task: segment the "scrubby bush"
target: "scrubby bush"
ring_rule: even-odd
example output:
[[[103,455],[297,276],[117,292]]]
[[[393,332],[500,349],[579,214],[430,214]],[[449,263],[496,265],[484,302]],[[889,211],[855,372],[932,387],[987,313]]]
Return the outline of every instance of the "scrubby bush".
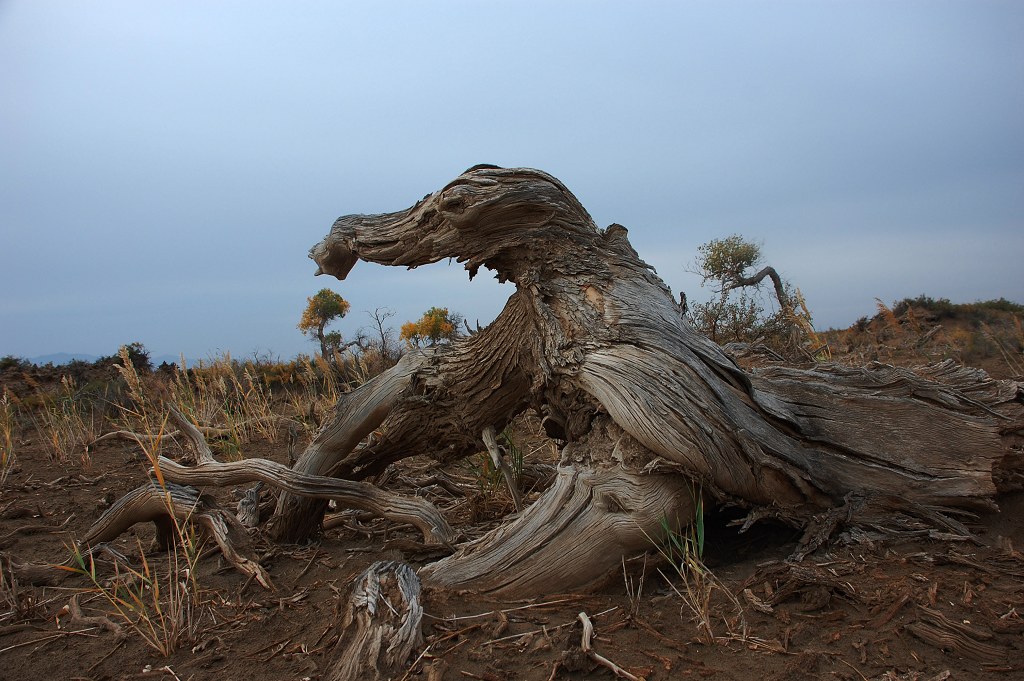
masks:
[[[6,355],[0,359],[0,373],[10,370],[24,370],[32,366],[30,362],[22,358],[17,357],[13,355]]]
[[[990,322],[1001,313],[1005,313],[1017,315],[1024,314],[1024,306],[1001,297],[997,299],[967,303],[953,303],[947,298],[935,298],[922,294],[915,298],[906,298],[893,304],[892,311],[898,317],[905,315],[909,309],[918,309],[925,310],[938,320],[947,319],[959,319],[970,318],[980,322]]]
[[[450,313],[448,308],[431,307],[416,323],[411,321],[402,325],[399,337],[411,347],[417,347],[423,345],[434,345],[441,342],[450,342],[459,336],[459,326],[462,322],[462,316],[457,313]]]

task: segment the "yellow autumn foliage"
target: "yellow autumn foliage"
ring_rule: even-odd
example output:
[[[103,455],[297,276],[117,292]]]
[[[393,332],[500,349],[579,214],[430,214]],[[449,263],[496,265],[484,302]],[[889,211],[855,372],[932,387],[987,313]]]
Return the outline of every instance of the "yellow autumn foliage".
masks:
[[[409,321],[402,325],[400,331],[400,338],[406,342],[410,347],[417,347],[424,344],[433,345],[441,341],[452,340],[457,336],[457,321],[447,308],[431,307],[417,322]]]

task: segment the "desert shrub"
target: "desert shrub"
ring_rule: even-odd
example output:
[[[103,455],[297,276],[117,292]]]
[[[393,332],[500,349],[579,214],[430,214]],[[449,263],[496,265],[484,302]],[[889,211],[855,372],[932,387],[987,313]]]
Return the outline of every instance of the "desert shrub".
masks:
[[[459,328],[463,320],[462,316],[457,313],[450,313],[448,308],[431,307],[417,322],[410,321],[402,325],[400,332],[400,339],[405,341],[409,347],[416,347],[452,341],[460,335]]]
[[[997,299],[985,301],[976,301],[972,303],[953,303],[947,298],[935,298],[922,294],[915,298],[906,298],[893,304],[892,309],[895,316],[902,316],[914,308],[926,310],[938,320],[972,318],[979,321],[991,321],[1001,313],[1016,315],[1024,314],[1024,306],[1001,297]]]
[[[763,264],[761,247],[739,235],[732,235],[723,239],[716,239],[700,246],[693,271],[702,277],[701,286],[710,286],[717,297],[705,303],[696,303],[689,308],[689,318],[696,328],[718,343],[763,343],[784,354],[795,352],[804,356],[820,352],[824,346],[813,330],[811,316],[800,293],[776,274],[773,268],[766,268],[754,276],[753,270]],[[767,271],[778,284],[772,288],[774,297],[764,291]]]
[[[30,368],[33,365],[27,360],[11,355],[6,355],[0,359],[0,374],[9,370],[20,371]]]
[[[1019,315],[1024,313],[1024,305],[1013,302],[1001,297],[999,299],[980,302],[975,304],[987,309]]]
[[[693,305],[690,311],[690,318],[694,326],[716,342],[722,344],[733,342],[749,342],[760,341],[772,343],[783,336],[786,326],[784,318],[780,311],[768,314],[756,297],[742,291],[724,300],[720,299]]]
[[[106,357],[102,357],[93,364],[98,367],[113,366],[122,363],[122,347],[135,368],[135,370],[141,374],[148,374],[152,372],[153,368],[149,352],[142,343],[135,342],[121,346],[116,354]]]

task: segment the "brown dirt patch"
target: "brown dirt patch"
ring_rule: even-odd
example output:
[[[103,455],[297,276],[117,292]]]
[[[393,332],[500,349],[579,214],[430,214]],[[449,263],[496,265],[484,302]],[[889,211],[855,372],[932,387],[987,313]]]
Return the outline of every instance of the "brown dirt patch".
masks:
[[[1015,547],[1024,546],[1024,494],[1002,498],[1002,511],[977,520],[982,545],[909,537],[899,541],[856,541],[813,555],[797,566],[784,562],[797,541],[791,530],[775,525],[756,526],[743,536],[736,533],[726,509],[709,519],[707,565],[743,606],[746,635],[727,600],[718,596],[712,605],[714,644],[704,640],[677,592],[684,589],[678,576],[652,559],[630,561],[629,581],[640,596],[632,599],[621,575],[594,595],[551,594],[536,602],[501,602],[472,594],[426,588],[424,631],[429,648],[408,673],[408,679],[571,679],[612,678],[611,672],[577,654],[580,636],[578,613],[586,612],[595,623],[595,650],[631,673],[649,679],[704,678],[729,679],[767,678],[924,679],[1024,678],[1024,558]],[[60,611],[77,592],[86,615],[104,615],[124,625],[84,578],[72,578],[55,588],[6,583],[0,608],[0,678],[131,679],[318,679],[330,665],[340,614],[353,579],[374,560],[398,558],[417,566],[430,558],[409,549],[419,538],[409,529],[355,519],[311,546],[260,546],[260,556],[279,588],[271,593],[237,575],[214,554],[200,562],[197,577],[203,603],[195,617],[195,629],[169,657],[161,657],[135,633],[122,638],[100,628],[70,625]],[[53,463],[34,434],[20,443],[18,462],[0,498],[0,551],[21,561],[58,563],[68,557],[71,538],[82,535],[110,502],[141,482],[146,466],[131,446],[113,441],[96,448],[88,465]],[[140,543],[155,573],[165,576],[170,568],[167,557],[149,548],[155,532],[142,524],[119,539],[116,548],[137,562]],[[495,521],[510,506],[500,493],[484,492],[452,508],[450,514]],[[282,459],[282,446],[263,444],[247,447],[245,455]],[[409,462],[403,474],[421,475],[424,462]],[[223,505],[233,503],[227,490],[219,493]]]

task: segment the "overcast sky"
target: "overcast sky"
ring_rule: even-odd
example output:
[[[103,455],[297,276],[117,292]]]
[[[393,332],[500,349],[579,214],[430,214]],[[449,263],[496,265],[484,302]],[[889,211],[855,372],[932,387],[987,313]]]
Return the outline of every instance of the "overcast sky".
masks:
[[[737,232],[762,244],[766,260],[802,289],[819,327],[844,326],[873,311],[876,296],[887,302],[923,293],[962,302],[1001,297],[1024,303],[1024,3],[1017,1],[815,2],[265,2],[0,0],[0,355],[34,356],[59,351],[112,354],[120,344],[139,340],[154,353],[205,357],[221,351],[289,356],[316,348],[295,329],[307,297],[328,285],[350,301],[353,311],[338,327],[348,337],[370,320],[362,311],[392,307],[395,327],[437,304],[489,323],[511,291],[483,275],[469,282],[460,266],[442,263],[411,272],[359,263],[346,282],[320,277],[306,254],[340,214],[402,210],[476,163],[538,167],[563,180],[601,225],[624,223],[637,250],[672,288],[699,300],[709,295],[687,271],[699,244]]]

